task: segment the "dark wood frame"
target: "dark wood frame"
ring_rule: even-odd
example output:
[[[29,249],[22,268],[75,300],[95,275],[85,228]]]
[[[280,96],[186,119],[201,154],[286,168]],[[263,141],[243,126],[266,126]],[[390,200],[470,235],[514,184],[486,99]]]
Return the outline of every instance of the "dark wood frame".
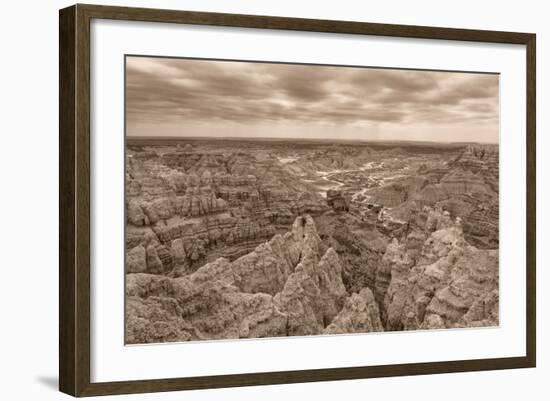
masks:
[[[78,4],[61,10],[59,16],[60,99],[59,108],[60,139],[59,192],[60,257],[59,274],[59,390],[74,396],[84,396],[165,391],[351,379],[534,367],[536,363],[536,275],[535,267],[536,196],[536,141],[535,137],[536,105],[536,34],[365,23],[360,22],[321,20],[119,7]],[[518,357],[405,364],[227,375],[95,383],[90,382],[90,101],[90,22],[92,18],[189,24],[352,34],[518,44],[526,46],[527,86],[527,118],[526,122],[527,160],[526,295],[526,356]]]

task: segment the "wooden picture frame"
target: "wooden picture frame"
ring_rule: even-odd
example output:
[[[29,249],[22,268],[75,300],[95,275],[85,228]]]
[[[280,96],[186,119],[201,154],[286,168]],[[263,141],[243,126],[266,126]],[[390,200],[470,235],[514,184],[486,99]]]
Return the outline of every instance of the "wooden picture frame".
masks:
[[[59,391],[75,396],[87,396],[274,384],[356,379],[410,375],[536,367],[536,281],[535,264],[536,230],[536,172],[535,159],[536,83],[535,34],[355,22],[196,12],[86,5],[79,4],[60,10],[59,21],[60,36],[59,105],[60,142],[59,187],[60,260],[59,271]],[[527,148],[526,241],[526,355],[522,357],[483,359],[390,365],[224,375],[94,383],[90,379],[90,291],[90,83],[90,22],[94,18],[116,20],[158,22],[233,27],[383,36],[526,45],[527,94],[526,144]]]

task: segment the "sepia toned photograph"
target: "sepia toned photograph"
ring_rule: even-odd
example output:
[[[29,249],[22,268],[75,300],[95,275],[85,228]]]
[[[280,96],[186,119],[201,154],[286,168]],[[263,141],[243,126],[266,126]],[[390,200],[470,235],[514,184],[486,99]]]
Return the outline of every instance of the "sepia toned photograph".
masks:
[[[490,73],[414,70],[344,66],[138,56],[125,57],[125,343],[130,344],[406,331],[478,328],[499,326],[499,75]]]

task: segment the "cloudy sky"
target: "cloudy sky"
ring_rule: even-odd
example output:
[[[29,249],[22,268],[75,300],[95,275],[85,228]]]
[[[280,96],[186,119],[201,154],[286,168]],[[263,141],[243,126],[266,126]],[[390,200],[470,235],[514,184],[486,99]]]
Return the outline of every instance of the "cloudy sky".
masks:
[[[127,136],[185,136],[307,138],[370,140],[409,140],[455,142],[464,141],[498,143],[499,102],[498,97],[498,75],[426,71],[412,71],[362,68],[178,59],[141,57],[131,57],[126,59],[126,86]]]

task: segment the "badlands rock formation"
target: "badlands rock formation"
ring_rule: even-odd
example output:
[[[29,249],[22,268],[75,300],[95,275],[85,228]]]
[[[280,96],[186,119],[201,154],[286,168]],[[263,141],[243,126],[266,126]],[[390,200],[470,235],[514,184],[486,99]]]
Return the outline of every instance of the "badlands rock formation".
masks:
[[[366,305],[368,300],[363,300],[364,309],[355,298],[347,303],[347,294],[341,278],[342,267],[335,251],[331,248],[326,249],[319,238],[313,219],[309,216],[296,218],[291,231],[282,236],[278,234],[251,253],[232,262],[222,258],[207,264],[185,277],[173,278],[156,274],[135,273],[127,275],[127,343],[213,339],[319,334],[338,316],[337,324],[343,325],[356,314],[360,328],[370,324],[374,329],[379,329],[379,323],[372,320],[372,305]],[[363,316],[366,307],[370,312],[367,317]],[[345,302],[347,306],[341,314]],[[367,296],[362,293],[361,300]]]
[[[358,293],[354,293],[347,299],[343,308],[327,328],[322,333],[326,334],[365,333],[383,331],[383,327],[381,322],[379,309],[372,292],[369,288],[365,287]]]
[[[371,202],[395,209],[391,213],[397,221],[405,222],[409,219],[410,211],[420,211],[424,206],[439,207],[450,212],[452,216],[462,218],[464,235],[469,243],[478,247],[488,249],[498,248],[498,222],[499,218],[498,197],[498,149],[493,146],[467,146],[456,159],[449,161],[444,167],[430,168],[423,165],[418,168],[416,176],[405,177],[390,184],[372,190]]]
[[[288,229],[297,215],[303,213],[319,214],[329,209],[328,205],[304,183],[284,172],[281,166],[271,160],[253,162],[248,154],[242,152],[224,153],[198,152],[195,148],[183,147],[174,152],[163,153],[135,152],[128,155],[126,184],[127,200],[127,226],[126,245],[132,261],[140,256],[141,247],[147,248],[144,270],[142,261],[127,264],[128,272],[145,271],[149,272],[166,271],[178,267],[175,275],[195,269],[220,256],[233,260],[254,250],[256,246],[269,239],[276,233]],[[157,255],[161,260],[162,267],[158,266]]]
[[[480,250],[468,244],[465,240],[460,222],[452,222],[448,215],[430,211],[422,234],[412,230],[401,243],[396,239],[389,245],[377,272],[375,288],[377,298],[382,309],[382,319],[387,330],[407,330],[498,325],[498,252],[494,250]]]
[[[257,247],[254,251],[231,262],[223,257],[201,267],[193,273],[176,278],[163,274],[157,257],[157,272],[143,273],[143,264],[137,263],[136,273],[127,274],[127,343],[133,343],[324,334],[363,333],[391,330],[407,330],[498,325],[498,255],[496,251],[480,250],[466,243],[459,224],[436,212],[431,212],[425,227],[429,235],[418,250],[418,239],[401,243],[395,239],[389,244],[375,275],[374,292],[368,285],[356,292],[349,292],[344,284],[342,263],[334,248],[325,246],[319,235],[313,218],[307,215],[296,219],[290,232],[273,238]],[[138,249],[133,256],[140,260],[143,253],[149,258],[148,250]],[[410,256],[410,249],[419,251],[414,258]]]
[[[240,142],[201,141],[175,145],[129,145],[126,162],[126,342],[139,343],[326,334],[368,333],[372,332],[490,326],[499,325],[498,248],[498,148],[494,146],[432,146],[397,148],[388,145],[366,146]]]

